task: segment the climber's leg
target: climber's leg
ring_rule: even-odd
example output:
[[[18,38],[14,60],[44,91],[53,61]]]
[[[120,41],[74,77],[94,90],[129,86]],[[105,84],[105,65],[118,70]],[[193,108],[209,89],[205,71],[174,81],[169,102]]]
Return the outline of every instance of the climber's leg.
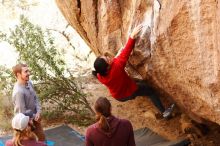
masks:
[[[165,110],[164,106],[162,104],[158,94],[157,93],[153,88],[149,86],[143,81],[140,82],[140,81],[137,82],[138,88],[138,90],[137,90],[135,95],[138,96],[148,96],[151,100],[153,103],[162,114]]]
[[[124,98],[116,99],[119,101],[124,102],[126,101],[135,99],[138,96],[148,96],[156,107],[157,107],[160,112],[162,113],[166,110],[165,109],[160,100],[159,97],[156,92],[152,87],[148,86],[147,85],[144,81],[140,80],[135,80],[137,84],[138,88],[132,95]]]
[[[138,88],[131,96],[123,98],[117,99],[119,101],[124,102],[126,101],[135,99],[138,96],[146,96],[150,98],[153,103],[157,108],[163,115],[164,118],[168,118],[171,114],[173,110],[174,106],[174,104],[172,104],[169,108],[165,110],[165,109],[159,97],[159,96],[155,90],[151,87],[147,85],[144,81],[140,80],[135,80],[137,84]]]

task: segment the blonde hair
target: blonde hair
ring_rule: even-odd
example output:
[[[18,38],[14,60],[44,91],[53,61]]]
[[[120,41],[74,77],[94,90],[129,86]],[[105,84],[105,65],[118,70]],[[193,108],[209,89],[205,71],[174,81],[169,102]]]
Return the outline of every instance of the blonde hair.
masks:
[[[31,127],[30,126],[26,126],[28,127],[26,128],[22,131],[14,129],[14,133],[13,144],[16,146],[24,146],[21,144],[21,140],[22,140],[26,137],[28,137],[28,139],[33,140],[39,141],[38,140],[38,139],[35,133],[31,131]]]

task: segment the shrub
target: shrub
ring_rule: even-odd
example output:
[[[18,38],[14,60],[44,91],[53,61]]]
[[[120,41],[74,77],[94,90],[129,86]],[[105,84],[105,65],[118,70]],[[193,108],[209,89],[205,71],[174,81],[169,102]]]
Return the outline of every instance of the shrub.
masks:
[[[61,54],[55,46],[54,43],[54,39],[50,35],[49,31],[44,31],[38,26],[31,23],[28,19],[21,15],[20,24],[13,29],[9,35],[2,33],[0,35],[1,40],[6,41],[15,47],[19,55],[18,62],[26,63],[29,67],[31,71],[32,75],[32,80],[35,86],[36,90],[44,108],[50,108],[51,113],[55,111],[60,113],[67,114],[72,117],[76,118],[74,122],[79,123],[81,122],[77,120],[85,119],[86,121],[91,121],[91,115],[94,113],[88,102],[86,98],[86,94],[82,92],[81,88],[75,80],[75,79],[65,66],[65,63],[63,59]],[[12,88],[4,89],[11,92]],[[0,78],[4,78],[4,77],[0,75]],[[11,75],[10,78],[14,78]],[[85,122],[83,123],[89,123]]]

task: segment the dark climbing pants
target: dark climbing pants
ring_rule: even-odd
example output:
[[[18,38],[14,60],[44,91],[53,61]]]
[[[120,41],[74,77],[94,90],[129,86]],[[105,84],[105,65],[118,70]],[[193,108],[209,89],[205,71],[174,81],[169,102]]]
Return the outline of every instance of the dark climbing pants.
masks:
[[[138,96],[146,96],[150,98],[150,99],[153,103],[158,109],[162,114],[165,110],[164,106],[162,104],[158,94],[157,93],[153,88],[148,85],[143,81],[142,80],[140,81],[136,81],[138,88],[132,95],[124,98],[116,99],[119,101],[124,102],[126,101],[135,99]]]

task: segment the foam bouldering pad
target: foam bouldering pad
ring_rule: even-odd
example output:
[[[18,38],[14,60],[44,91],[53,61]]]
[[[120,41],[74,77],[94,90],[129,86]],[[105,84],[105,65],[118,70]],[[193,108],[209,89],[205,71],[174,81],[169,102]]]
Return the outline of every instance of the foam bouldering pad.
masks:
[[[46,142],[48,146],[84,146],[85,137],[77,132],[77,131],[73,129],[66,125],[63,125],[56,127],[45,130],[46,138],[47,138],[47,142]],[[184,139],[183,139],[172,141],[166,140],[166,139],[147,128],[140,128],[142,129],[135,130],[134,133],[135,138],[136,146],[188,146],[190,142]],[[2,136],[4,137],[0,137],[0,146],[4,146],[5,141],[12,138],[12,136]]]
[[[56,127],[46,130],[45,131],[47,142],[46,142],[48,146],[84,146],[84,136],[78,133],[78,132],[71,128],[66,125],[62,125],[57,127]],[[0,146],[3,146],[6,141],[7,140],[12,138],[12,136],[3,136],[5,137],[0,137]],[[2,142],[2,145],[1,144]]]
[[[151,130],[147,128],[140,128],[142,129],[135,130],[134,133],[135,141],[137,146],[188,146],[190,143],[191,142],[185,139],[182,139],[171,141],[168,140],[159,135]]]

